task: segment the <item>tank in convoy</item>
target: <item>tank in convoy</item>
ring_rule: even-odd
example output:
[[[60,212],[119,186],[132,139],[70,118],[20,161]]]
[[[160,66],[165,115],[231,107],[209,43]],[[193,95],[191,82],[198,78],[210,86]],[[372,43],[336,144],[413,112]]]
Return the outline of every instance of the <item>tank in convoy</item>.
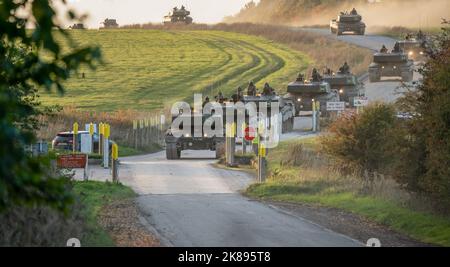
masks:
[[[346,107],[353,107],[354,103],[354,98],[357,97],[364,96],[364,91],[363,84],[358,80],[357,76],[352,73],[350,67],[346,61],[339,69],[339,71],[335,73],[330,68],[326,68],[323,74],[323,81],[329,83],[331,90],[339,92],[340,101],[346,102]]]
[[[172,116],[172,122],[178,119],[187,120],[191,121],[191,131],[184,131],[184,125],[180,125],[180,129],[169,129],[166,134],[165,138],[166,148],[166,158],[169,160],[175,160],[180,159],[182,150],[210,150],[216,152],[216,158],[218,159],[225,154],[225,127],[222,127],[222,136],[210,136],[204,132],[204,127],[195,127],[194,121],[199,118],[203,123],[210,118],[217,115],[205,114],[198,114],[194,112],[188,115],[180,113]],[[211,127],[215,129],[214,123]],[[221,116],[220,120],[224,120]]]
[[[414,60],[421,60],[425,58],[425,51],[427,40],[427,38],[425,34],[420,30],[415,34],[411,33],[406,34],[404,40],[402,40],[398,41],[401,50],[408,54],[409,58],[413,59]]]
[[[119,28],[119,24],[117,23],[116,19],[107,19],[109,18],[105,19],[105,21],[100,24],[103,24],[103,28],[102,26],[101,29],[115,29]]]
[[[346,12],[341,12],[337,19],[331,20],[330,25],[330,29],[331,33],[338,35],[342,35],[345,33],[350,33],[358,35],[365,35],[366,24],[362,22],[362,16],[358,13],[354,7],[350,13]]]
[[[243,96],[241,100],[244,104],[254,102],[259,109],[259,103],[266,102],[268,109],[268,116],[271,116],[271,108],[273,103],[277,103],[279,107],[280,117],[282,123],[281,132],[285,133],[293,131],[294,127],[294,121],[296,112],[295,107],[294,101],[290,98],[286,98],[278,95],[275,89],[271,87],[268,83],[265,84],[263,89],[261,93],[259,93],[255,85],[251,82],[250,82],[247,89],[247,94]]]
[[[190,15],[190,11],[186,10],[186,9],[183,5],[181,8],[175,7],[173,9],[168,15],[164,17],[164,23],[165,25],[178,24],[184,24],[188,25],[193,23],[193,19]]]
[[[413,61],[409,59],[408,55],[400,48],[400,44],[397,42],[391,52],[383,45],[380,51],[374,54],[373,62],[369,65],[369,78],[370,82],[379,82],[381,79],[381,77],[401,77],[403,82],[411,82],[413,78],[414,70],[414,65]]]
[[[292,98],[295,102],[295,109],[300,112],[311,112],[312,110],[313,102],[318,101],[321,103],[321,112],[326,113],[326,102],[335,102],[339,101],[339,93],[332,89],[329,83],[323,80],[323,78],[315,68],[314,68],[312,72],[312,77],[310,80],[306,80],[303,74],[299,74],[296,80],[288,85],[287,91],[288,93],[287,97]]]
[[[83,23],[76,23],[69,27],[69,29],[76,30],[82,30],[86,29]]]

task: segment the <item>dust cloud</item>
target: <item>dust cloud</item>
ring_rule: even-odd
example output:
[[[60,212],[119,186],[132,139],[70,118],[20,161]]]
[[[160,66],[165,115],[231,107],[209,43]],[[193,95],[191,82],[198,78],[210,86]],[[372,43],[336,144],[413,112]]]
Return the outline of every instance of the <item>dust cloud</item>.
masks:
[[[450,0],[412,0],[410,1],[389,1],[360,4],[354,6],[363,17],[363,20],[367,25],[369,29],[375,26],[397,26],[419,28],[439,27],[443,18],[450,19]],[[328,23],[330,19],[335,18],[340,11],[349,11],[354,7],[350,4],[346,3],[339,6],[331,8],[321,7],[316,8],[311,15],[290,23],[297,26],[312,25],[323,25]]]

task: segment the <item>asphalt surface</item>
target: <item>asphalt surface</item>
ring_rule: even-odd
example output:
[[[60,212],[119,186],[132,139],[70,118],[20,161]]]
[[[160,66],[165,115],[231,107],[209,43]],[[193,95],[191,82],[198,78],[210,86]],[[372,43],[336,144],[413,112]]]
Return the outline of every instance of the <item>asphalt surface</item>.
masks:
[[[273,247],[290,246],[294,247],[305,246],[362,246],[359,242],[331,231],[294,215],[267,205],[245,198],[239,192],[255,181],[252,175],[244,172],[215,168],[214,152],[204,151],[187,151],[182,153],[182,160],[166,161],[164,152],[149,155],[125,158],[121,159],[121,182],[131,187],[139,194],[138,203],[140,209],[146,222],[159,235],[164,245],[187,247],[195,246],[206,247],[216,247],[220,246],[231,247]]]
[[[146,225],[153,231],[157,233],[165,245],[187,247],[194,246],[207,247],[211,246],[244,247],[319,246],[336,247],[361,246],[362,244],[350,238],[326,229],[297,215],[243,197],[239,192],[255,181],[252,174],[226,169],[215,168],[215,152],[203,151],[184,151],[181,160],[169,161],[165,159],[165,152],[142,156],[122,158],[120,172],[121,182],[131,187],[139,194],[138,204]],[[378,83],[366,83],[366,93],[370,101],[379,101],[393,102],[399,96],[396,92],[401,83],[397,80],[391,80]],[[377,51],[384,43],[388,48],[393,47],[394,39],[378,36],[332,36],[327,30],[306,29]],[[308,129],[311,124],[311,120],[296,118],[296,129]],[[282,141],[308,136],[308,134],[297,132],[282,136]],[[109,177],[106,172],[103,177]]]

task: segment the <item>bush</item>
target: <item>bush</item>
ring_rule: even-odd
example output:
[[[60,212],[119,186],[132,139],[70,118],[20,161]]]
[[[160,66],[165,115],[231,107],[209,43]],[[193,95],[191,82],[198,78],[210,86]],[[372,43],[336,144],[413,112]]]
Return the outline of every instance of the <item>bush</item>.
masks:
[[[337,119],[329,128],[329,134],[322,137],[320,142],[324,151],[334,159],[341,170],[353,171],[356,170],[361,173],[367,172],[371,173],[376,172],[384,173],[389,167],[395,156],[395,145],[398,138],[399,123],[395,116],[394,108],[388,104],[377,103],[367,107],[361,114],[351,113],[347,113]]]

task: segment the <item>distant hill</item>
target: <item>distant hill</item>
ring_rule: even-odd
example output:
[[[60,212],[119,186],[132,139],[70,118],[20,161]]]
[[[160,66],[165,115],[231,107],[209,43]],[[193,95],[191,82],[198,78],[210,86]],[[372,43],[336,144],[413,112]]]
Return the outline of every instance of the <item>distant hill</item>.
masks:
[[[336,17],[340,11],[351,10],[354,6],[363,16],[368,25],[385,26],[394,26],[427,27],[439,26],[442,18],[449,18],[450,10],[450,1],[446,0],[261,0],[257,3],[252,1],[245,5],[239,13],[233,16],[225,18],[225,22],[231,23],[236,22],[246,22],[276,24],[303,25],[324,25],[328,24],[330,19]]]

